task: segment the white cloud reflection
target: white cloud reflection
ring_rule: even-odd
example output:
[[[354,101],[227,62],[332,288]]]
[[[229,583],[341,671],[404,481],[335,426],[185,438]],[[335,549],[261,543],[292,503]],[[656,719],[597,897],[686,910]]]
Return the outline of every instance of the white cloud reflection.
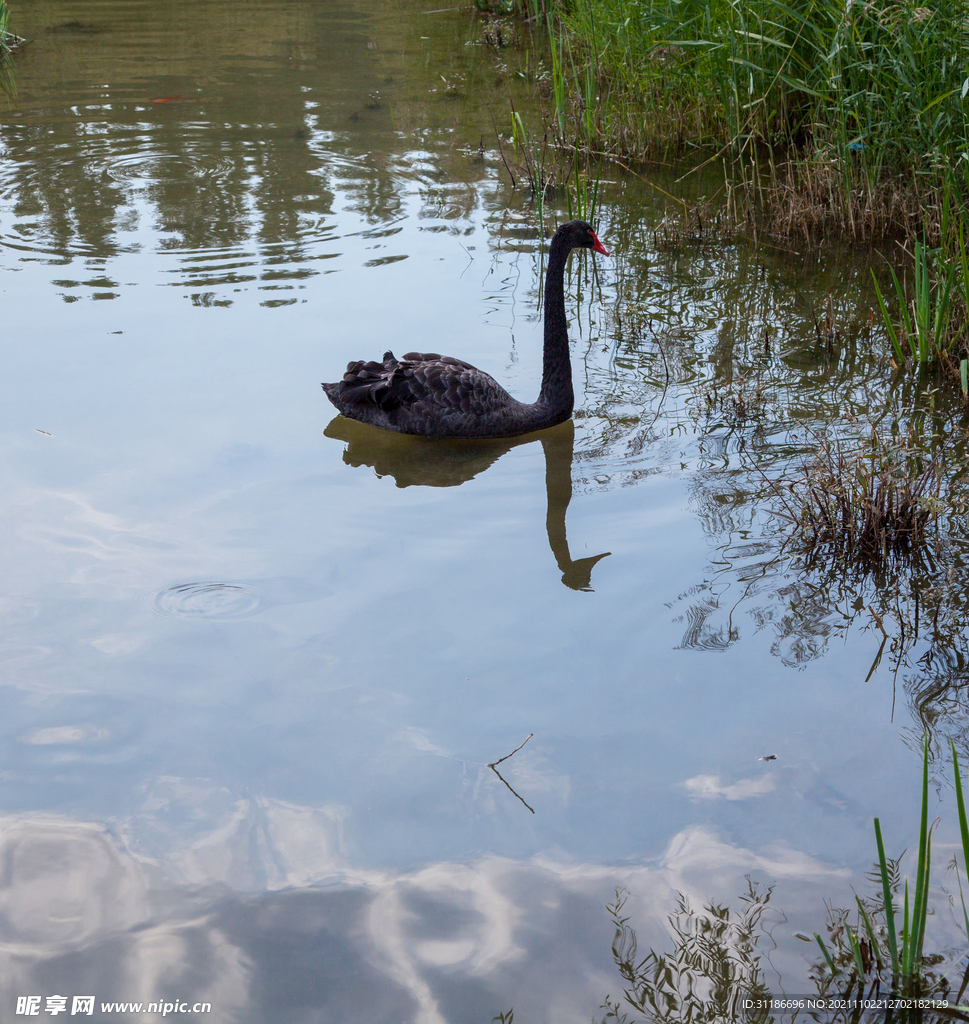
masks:
[[[273,1012],[272,1000],[282,998],[333,1018],[442,1024],[488,1017],[514,1004],[517,1017],[569,1024],[587,1020],[619,982],[609,955],[612,927],[603,907],[617,885],[629,890],[628,909],[643,947],[667,943],[664,920],[679,889],[699,906],[710,897],[729,900],[745,890],[744,875],[785,883],[783,903],[792,931],[808,902],[814,904],[804,926],[814,929],[823,910],[813,883],[822,882],[829,897],[846,888],[848,873],[781,844],[756,851],[726,843],[711,829],[698,826],[678,832],[658,861],[625,866],[563,861],[544,856],[522,861],[490,855],[469,863],[438,862],[410,872],[357,867],[342,835],[345,813],[339,806],[308,807],[265,798],[238,800],[212,781],[166,778],[146,793],[141,813],[115,830],[51,815],[0,818],[0,946],[8,956],[0,977],[5,999],[33,991],[87,992],[93,984],[100,999],[179,998],[213,1003],[212,1021],[290,1018]],[[797,950],[774,952],[774,967],[804,973]]]
[[[22,742],[33,745],[60,745],[93,742],[106,738],[109,730],[91,725],[75,725],[41,728],[33,731],[21,737]]]
[[[700,775],[685,781],[684,785],[694,799],[725,799],[729,801],[745,800],[767,794],[775,790],[775,779],[771,774],[757,778],[742,779],[728,784],[722,783],[719,775]]]

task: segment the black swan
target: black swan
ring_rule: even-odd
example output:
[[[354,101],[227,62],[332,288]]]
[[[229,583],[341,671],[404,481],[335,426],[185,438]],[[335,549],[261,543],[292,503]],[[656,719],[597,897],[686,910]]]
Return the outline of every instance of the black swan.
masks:
[[[432,438],[492,438],[513,436],[553,426],[571,417],[574,402],[564,297],[564,271],[572,248],[589,248],[604,255],[609,255],[588,223],[576,220],[560,226],[551,240],[545,290],[543,374],[540,396],[530,405],[513,399],[490,375],[461,360],[432,353],[408,353],[399,361],[388,351],[381,362],[351,361],[341,382],[322,384],[327,397],[344,416],[385,429]]]

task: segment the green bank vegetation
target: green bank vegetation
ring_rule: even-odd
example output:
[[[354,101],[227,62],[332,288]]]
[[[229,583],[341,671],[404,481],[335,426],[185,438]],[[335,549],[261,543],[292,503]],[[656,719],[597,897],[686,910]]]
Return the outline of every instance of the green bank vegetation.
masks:
[[[963,0],[934,0],[931,8],[910,0],[614,0],[515,0],[534,32],[548,35],[547,95],[560,141],[587,151],[640,160],[695,157],[696,166],[715,153],[735,160],[734,173],[764,216],[790,231],[835,227],[857,237],[878,237],[893,230],[921,231],[926,207],[941,211],[942,185],[947,179],[966,189],[969,171],[969,19]],[[509,0],[478,0],[485,5]]]
[[[944,370],[969,398],[969,274],[964,239],[969,233],[969,9],[962,0],[875,0],[475,0],[491,24],[515,13],[531,31],[515,38],[544,57],[531,60],[530,72],[545,100],[548,135],[560,150],[626,162],[675,162],[685,179],[710,164],[724,168],[719,200],[722,221],[785,237],[812,239],[833,235],[878,243],[902,272],[881,308],[897,368],[909,371]],[[523,139],[520,120],[513,125],[516,143]]]

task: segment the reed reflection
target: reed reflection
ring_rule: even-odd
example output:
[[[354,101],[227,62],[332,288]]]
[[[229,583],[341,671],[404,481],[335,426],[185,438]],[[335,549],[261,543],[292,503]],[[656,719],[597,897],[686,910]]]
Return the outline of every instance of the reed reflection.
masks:
[[[440,487],[457,486],[472,479],[489,468],[506,452],[520,445],[540,441],[545,454],[547,507],[546,528],[549,546],[562,574],[562,583],[572,590],[592,592],[591,577],[594,566],[611,551],[575,560],[571,557],[566,528],[566,514],[573,494],[572,471],[574,452],[574,423],[570,420],[549,429],[517,437],[485,440],[433,440],[381,430],[337,415],[326,428],[324,435],[347,443],[342,457],[347,465],[372,467],[379,477],[392,476],[399,488],[416,485]]]

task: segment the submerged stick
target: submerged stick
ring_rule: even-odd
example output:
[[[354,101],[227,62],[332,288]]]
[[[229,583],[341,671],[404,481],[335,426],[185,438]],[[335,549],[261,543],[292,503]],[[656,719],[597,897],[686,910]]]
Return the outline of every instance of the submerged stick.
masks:
[[[534,733],[529,733],[525,740],[517,747],[507,755],[497,761],[487,765],[498,777],[514,796],[534,815],[536,811],[524,800],[504,778],[497,769],[497,765],[507,760],[520,750],[533,737]]]
[[[535,814],[534,809],[517,793],[497,770],[493,765],[489,765],[491,769],[505,785],[514,796],[521,801],[526,808],[532,813]]]
[[[493,763],[489,763],[487,766],[493,770],[499,764],[513,756],[516,753],[533,737],[534,733],[529,733],[525,740],[509,754]]]

